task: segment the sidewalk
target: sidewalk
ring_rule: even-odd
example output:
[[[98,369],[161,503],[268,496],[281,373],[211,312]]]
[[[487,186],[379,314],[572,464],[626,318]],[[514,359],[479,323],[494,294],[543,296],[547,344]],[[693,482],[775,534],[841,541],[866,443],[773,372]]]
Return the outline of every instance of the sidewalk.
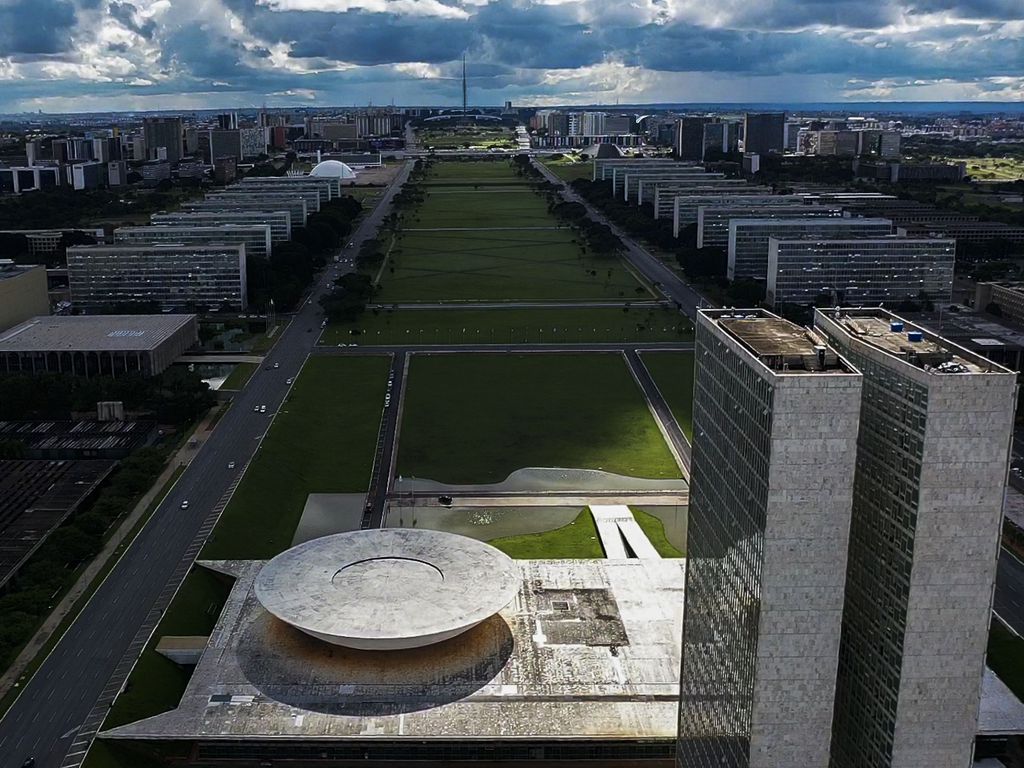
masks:
[[[188,464],[208,437],[218,414],[218,408],[229,407],[223,404],[210,409],[188,439],[184,440],[182,446],[168,461],[164,469],[148,491],[141,497],[131,512],[123,519],[104,544],[103,548],[86,567],[77,580],[56,605],[40,627],[0,679],[0,697],[4,696],[17,684],[24,682],[21,677],[29,665],[45,647],[62,622],[72,611],[77,601],[88,592],[91,584],[105,568],[112,557],[119,556],[130,542],[126,540],[151,504],[180,466]],[[188,446],[191,438],[196,440],[195,446]]]

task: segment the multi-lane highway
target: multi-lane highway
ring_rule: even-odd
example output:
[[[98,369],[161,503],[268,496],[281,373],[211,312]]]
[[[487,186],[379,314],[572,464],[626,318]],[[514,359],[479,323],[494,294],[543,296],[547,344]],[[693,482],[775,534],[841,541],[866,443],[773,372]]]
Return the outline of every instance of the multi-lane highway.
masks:
[[[35,757],[38,768],[55,768],[79,765],[85,754],[98,713],[121,682],[115,676],[128,672],[123,662],[141,627],[154,617],[153,607],[171,592],[184,560],[195,548],[198,534],[208,532],[211,512],[222,504],[259,445],[287,391],[286,379],[295,376],[318,340],[320,320],[319,298],[329,289],[329,279],[322,275],[260,368],[255,373],[150,520],[0,722],[0,768],[17,768],[29,757]],[[390,205],[392,195],[407,178],[411,165],[405,164],[374,211],[365,218],[352,239],[352,257],[363,240],[374,235]],[[267,405],[266,413],[253,412],[259,405]],[[187,499],[188,509],[180,508]]]

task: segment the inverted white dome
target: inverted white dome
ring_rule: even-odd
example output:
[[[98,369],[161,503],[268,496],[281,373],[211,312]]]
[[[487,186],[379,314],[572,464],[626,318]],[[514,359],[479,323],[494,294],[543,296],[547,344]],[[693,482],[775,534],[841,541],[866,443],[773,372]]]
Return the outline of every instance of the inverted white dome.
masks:
[[[326,160],[317,164],[310,172],[310,176],[335,178],[350,179],[354,179],[356,174],[351,167],[342,162],[334,160]]]

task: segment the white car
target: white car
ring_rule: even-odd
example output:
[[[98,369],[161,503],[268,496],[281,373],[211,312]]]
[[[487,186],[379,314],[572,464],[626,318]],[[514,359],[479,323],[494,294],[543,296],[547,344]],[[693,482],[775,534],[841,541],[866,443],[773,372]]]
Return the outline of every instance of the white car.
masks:
[[[257,414],[260,410],[260,406],[258,405],[254,405],[253,412],[257,412]]]
[[[262,405],[260,406],[259,407],[260,413],[266,413],[267,409],[267,407],[266,405]]]
[[[227,468],[230,470],[234,469],[236,465],[236,461],[231,461],[227,463]]]
[[[273,365],[274,370],[275,369],[277,369],[280,367],[280,363],[279,362],[275,362]]]
[[[288,378],[286,381],[286,385],[290,385],[293,383],[294,379],[292,378]]]
[[[189,501],[184,499],[181,503],[180,508],[184,510],[184,509],[188,509],[189,505]]]

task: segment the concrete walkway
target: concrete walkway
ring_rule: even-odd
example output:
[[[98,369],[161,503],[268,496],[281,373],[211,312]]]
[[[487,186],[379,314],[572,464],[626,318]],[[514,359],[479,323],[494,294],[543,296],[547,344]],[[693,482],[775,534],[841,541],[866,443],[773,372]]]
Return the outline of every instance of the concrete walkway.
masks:
[[[264,359],[263,356],[241,353],[235,354],[226,353],[222,354],[198,355],[184,355],[178,358],[176,362],[183,363],[222,363],[227,364],[250,363],[260,364]]]
[[[640,527],[628,506],[620,505],[589,505],[607,558],[612,559],[629,559],[626,543],[638,559],[661,559],[660,555]]]
[[[156,499],[179,466],[187,465],[209,435],[218,408],[227,408],[227,403],[210,410],[191,435],[197,442],[194,446],[189,446],[190,440],[185,440],[180,448],[168,461],[164,469],[147,492],[141,497],[132,510],[117,526],[105,543],[101,551],[86,567],[77,580],[56,605],[4,674],[0,678],[0,696],[5,695],[17,682],[27,667],[45,646],[62,622],[71,612],[75,604],[88,590],[93,581],[102,571],[112,557],[119,554],[130,543],[129,536],[152,502]]]

